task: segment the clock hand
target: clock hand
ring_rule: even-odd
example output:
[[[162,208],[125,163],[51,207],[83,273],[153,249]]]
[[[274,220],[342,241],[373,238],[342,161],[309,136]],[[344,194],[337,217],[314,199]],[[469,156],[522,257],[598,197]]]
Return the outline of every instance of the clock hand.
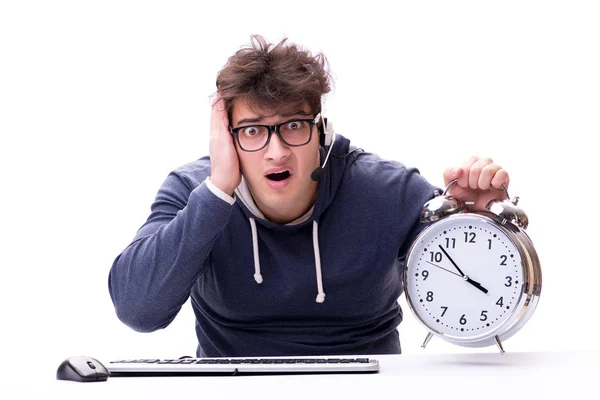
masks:
[[[487,294],[488,290],[482,286],[479,282],[473,280],[464,274],[462,271],[455,262],[449,255],[441,245],[437,245],[447,257],[454,266],[465,280],[466,281],[471,284],[478,289]]]
[[[425,261],[428,263],[436,267],[448,272],[457,276],[462,277],[462,276],[455,272],[447,269],[438,265],[435,264],[428,261]]]
[[[462,271],[441,245],[438,245],[438,246],[447,257],[454,266],[458,271],[463,278],[465,275]]]
[[[488,292],[488,290],[482,286],[479,282],[473,280],[467,276],[465,276],[467,282],[468,282],[483,292],[487,294]]]

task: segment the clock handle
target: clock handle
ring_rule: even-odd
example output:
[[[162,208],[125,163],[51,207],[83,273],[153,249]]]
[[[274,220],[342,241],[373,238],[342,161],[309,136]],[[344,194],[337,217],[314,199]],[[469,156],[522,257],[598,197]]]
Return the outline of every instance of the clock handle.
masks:
[[[455,179],[450,181],[446,187],[443,193],[442,194],[442,195],[446,195],[446,194],[450,188],[451,186],[457,182],[458,178]]]
[[[506,197],[506,199],[511,201],[514,205],[517,205],[519,198],[520,197],[515,197],[515,199],[514,200],[510,200],[510,197],[506,187],[503,183],[502,185],[502,189],[504,190]],[[452,185],[453,185],[457,182],[458,178],[455,179],[450,181],[446,187],[442,195],[446,195],[446,194]]]
[[[506,197],[506,199],[510,201],[512,204],[516,206],[519,200],[519,197],[517,196],[513,199],[511,200],[506,187],[503,183],[502,187],[505,193]]]
[[[420,212],[420,222],[434,222],[449,215],[461,212],[464,208],[464,204],[451,196],[446,196],[446,193],[451,186],[453,184],[458,180],[454,179],[448,184],[443,194],[440,195],[439,190],[435,189],[435,197],[425,203]]]

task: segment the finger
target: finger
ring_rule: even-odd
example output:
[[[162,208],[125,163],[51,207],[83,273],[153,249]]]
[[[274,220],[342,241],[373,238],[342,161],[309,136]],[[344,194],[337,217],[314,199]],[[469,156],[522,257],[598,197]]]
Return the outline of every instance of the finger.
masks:
[[[471,156],[461,165],[462,173],[459,178],[457,182],[460,187],[465,188],[470,188],[469,182],[470,172],[472,167],[475,163],[479,161],[479,158],[475,156]]]
[[[228,131],[229,123],[227,113],[225,110],[224,101],[222,98],[213,104],[211,112],[211,136],[218,136],[223,130]]]
[[[479,180],[481,173],[485,166],[489,165],[493,162],[490,158],[484,158],[478,160],[472,164],[468,174],[469,176],[468,180],[469,182],[469,187],[472,189],[479,189]]]
[[[220,126],[219,122],[220,118],[217,111],[215,107],[213,105],[213,108],[211,112],[210,129],[210,134],[211,140],[216,140],[219,135],[218,134]]]
[[[461,168],[457,167],[449,167],[451,168],[446,168],[443,175],[444,181],[444,185],[446,186],[453,180],[458,178],[462,175],[463,171]]]
[[[216,115],[221,116],[224,114],[225,116],[227,115],[226,110],[225,101],[222,99],[218,99],[217,101],[213,103],[211,113]]]
[[[217,98],[212,107],[217,111],[220,112],[225,112],[226,110],[225,103],[224,99],[220,98]]]
[[[212,107],[216,106],[219,102],[223,100],[223,98],[220,92],[217,91],[214,95],[211,100],[211,107]]]
[[[478,184],[478,188],[482,190],[487,190],[492,187],[491,182],[496,173],[502,168],[497,164],[492,163],[484,166],[480,174]]]
[[[459,167],[462,171],[457,182],[458,185],[463,188],[468,188],[469,186],[469,172],[473,164],[479,160],[479,158],[474,156],[472,156]]]
[[[494,175],[492,179],[491,180],[491,186],[494,188],[498,189],[502,189],[503,184],[505,188],[508,188],[510,182],[510,178],[508,173],[507,171],[503,169],[499,169]]]

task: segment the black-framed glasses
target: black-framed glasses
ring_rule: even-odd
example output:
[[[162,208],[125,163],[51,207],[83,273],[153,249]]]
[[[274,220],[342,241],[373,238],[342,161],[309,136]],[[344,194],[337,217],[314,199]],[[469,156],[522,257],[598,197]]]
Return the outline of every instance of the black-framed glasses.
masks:
[[[231,135],[234,135],[241,149],[248,152],[253,152],[261,150],[267,146],[270,140],[272,133],[275,132],[281,141],[287,145],[296,147],[305,145],[309,143],[312,137],[313,126],[318,123],[320,117],[320,113],[313,119],[296,119],[290,120],[274,125],[251,125],[234,128],[230,128]]]

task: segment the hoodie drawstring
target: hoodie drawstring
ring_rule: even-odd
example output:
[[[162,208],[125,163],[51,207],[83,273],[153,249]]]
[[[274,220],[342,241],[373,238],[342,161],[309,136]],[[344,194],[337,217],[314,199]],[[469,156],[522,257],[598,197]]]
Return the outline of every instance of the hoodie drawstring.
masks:
[[[253,249],[254,263],[255,271],[254,278],[257,283],[260,284],[264,281],[261,274],[259,257],[258,250],[258,241],[256,224],[254,218],[249,219],[251,226],[252,235]]]
[[[316,298],[316,303],[323,303],[325,299],[325,294],[323,289],[320,254],[318,239],[318,223],[313,220],[313,243],[315,263],[317,286],[318,294]],[[255,281],[260,285],[263,281],[261,273],[258,246],[258,235],[255,221],[253,218],[249,218],[251,227],[253,248],[254,266],[255,271],[254,276]]]
[[[315,260],[315,264],[317,284],[318,294],[316,300],[319,303],[323,303],[325,299],[325,294],[323,290],[320,255],[318,239],[318,224],[315,219],[313,222],[313,244]]]

